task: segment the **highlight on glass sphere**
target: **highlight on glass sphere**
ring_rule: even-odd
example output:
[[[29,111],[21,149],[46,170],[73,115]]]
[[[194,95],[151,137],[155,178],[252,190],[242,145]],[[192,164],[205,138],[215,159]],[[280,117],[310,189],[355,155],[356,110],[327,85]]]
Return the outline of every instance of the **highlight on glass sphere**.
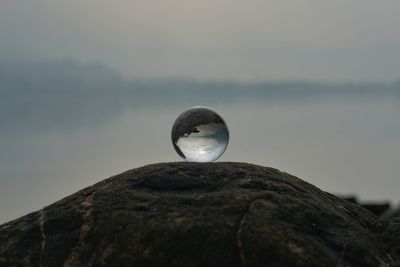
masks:
[[[226,124],[220,115],[219,115],[214,111],[206,107],[201,106],[197,106],[187,110],[180,115],[178,117],[173,125],[171,135],[172,143],[178,155],[187,161],[196,162],[211,162],[219,158],[223,154],[227,147],[229,140],[229,132]]]

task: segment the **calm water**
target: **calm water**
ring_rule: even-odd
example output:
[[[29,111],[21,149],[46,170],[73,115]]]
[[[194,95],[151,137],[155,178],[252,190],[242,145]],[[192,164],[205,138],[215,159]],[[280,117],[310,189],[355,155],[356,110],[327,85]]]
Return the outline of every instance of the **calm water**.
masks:
[[[225,119],[230,131],[230,143],[225,153],[218,161],[239,161],[274,167],[295,175],[331,193],[356,193],[363,200],[390,200],[394,203],[400,201],[398,190],[400,184],[400,98],[398,93],[382,91],[365,92],[340,90],[321,93],[297,91],[267,93],[257,90],[251,93],[235,91],[202,91],[197,88],[189,88],[187,92],[177,91],[172,95],[149,90],[144,94],[138,92],[130,93],[128,98],[117,93],[81,93],[29,95],[7,95],[1,107],[0,131],[0,223],[19,217],[31,211],[36,210],[76,191],[117,173],[151,163],[181,160],[172,147],[170,139],[171,126],[178,115],[191,106],[204,105],[213,108]]]

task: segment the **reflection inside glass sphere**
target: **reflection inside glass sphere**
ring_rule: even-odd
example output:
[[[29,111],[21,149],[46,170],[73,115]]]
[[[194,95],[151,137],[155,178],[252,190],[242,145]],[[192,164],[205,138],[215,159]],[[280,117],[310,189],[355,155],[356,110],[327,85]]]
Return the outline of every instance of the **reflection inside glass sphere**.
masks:
[[[198,106],[200,107],[194,107],[182,113],[176,120],[172,128],[171,137],[173,145],[177,153],[183,158],[188,161],[197,162],[210,162],[219,158],[225,151],[229,141],[229,131],[222,117],[212,110],[208,108]]]

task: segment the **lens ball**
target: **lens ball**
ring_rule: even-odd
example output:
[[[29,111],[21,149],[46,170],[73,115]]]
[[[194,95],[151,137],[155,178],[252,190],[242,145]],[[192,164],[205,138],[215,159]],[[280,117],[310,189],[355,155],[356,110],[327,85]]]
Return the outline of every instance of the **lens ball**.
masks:
[[[189,109],[180,114],[173,124],[171,135],[172,143],[178,155],[187,161],[194,162],[211,162],[219,158],[225,151],[229,142],[229,132],[226,123],[219,114],[207,107],[198,106]]]

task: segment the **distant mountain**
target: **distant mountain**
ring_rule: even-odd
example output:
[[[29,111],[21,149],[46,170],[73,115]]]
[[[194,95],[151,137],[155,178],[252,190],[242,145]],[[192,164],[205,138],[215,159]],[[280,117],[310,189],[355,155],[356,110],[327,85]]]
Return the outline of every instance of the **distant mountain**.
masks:
[[[252,101],[272,104],[277,103],[313,101],[331,97],[361,97],[379,95],[386,95],[400,98],[400,82],[394,85],[374,84],[323,84],[308,82],[273,82],[257,83],[215,82],[184,80],[152,80],[126,79],[114,71],[100,64],[80,64],[68,61],[61,62],[50,62],[6,63],[0,64],[0,129],[3,130],[19,127],[30,129],[52,128],[57,129],[72,129],[78,125],[88,125],[104,121],[126,108],[138,109],[151,106],[164,107],[175,106],[179,103],[188,106],[204,103],[211,105],[218,103],[233,103],[243,101]]]
[[[48,62],[32,63],[34,62],[22,63],[0,64],[0,90],[15,89],[23,91],[29,90],[42,91],[79,90],[108,90],[113,89],[112,86],[121,86],[122,78],[114,71],[99,64],[82,64],[67,61],[63,62]]]

